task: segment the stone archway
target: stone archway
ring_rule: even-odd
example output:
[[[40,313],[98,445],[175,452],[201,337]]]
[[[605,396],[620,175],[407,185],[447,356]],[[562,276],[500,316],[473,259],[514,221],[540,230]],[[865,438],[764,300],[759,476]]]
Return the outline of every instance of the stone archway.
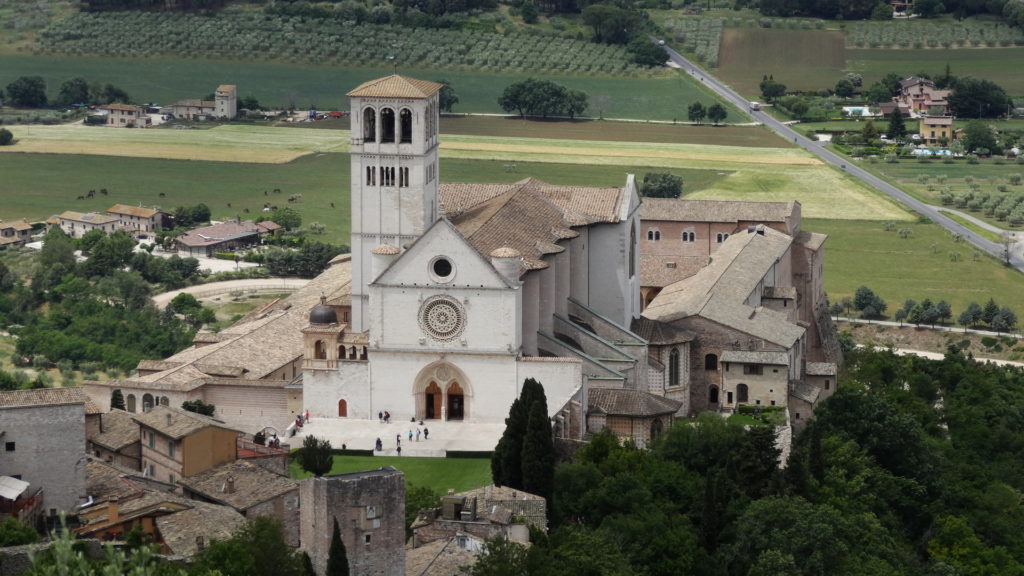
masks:
[[[415,416],[417,420],[437,419],[446,420],[469,420],[471,415],[473,388],[464,372],[452,363],[442,360],[424,366],[416,377],[413,388],[413,398],[415,405]]]
[[[154,398],[151,394],[147,393],[142,396],[142,409],[144,413],[148,413],[154,406]]]
[[[338,417],[347,417],[347,401],[344,399],[339,399],[338,404]]]
[[[136,396],[133,394],[127,394],[125,399],[126,401],[126,411],[132,413],[136,413]]]

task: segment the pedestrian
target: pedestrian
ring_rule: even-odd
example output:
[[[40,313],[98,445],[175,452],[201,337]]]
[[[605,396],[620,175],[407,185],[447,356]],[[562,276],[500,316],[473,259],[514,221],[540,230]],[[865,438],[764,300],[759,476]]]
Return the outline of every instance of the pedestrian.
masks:
[[[400,434],[396,434],[396,444],[400,446],[401,436]]]
[[[411,429],[409,430],[408,431],[408,440],[411,442],[413,438],[413,433]]]
[[[401,454],[401,450],[402,452],[401,446],[398,446],[397,449],[397,454],[400,458]]]
[[[419,441],[421,432],[419,428],[417,428],[416,431],[416,439],[417,443]]]
[[[305,415],[304,413],[305,421],[309,422],[308,421],[310,416],[309,417],[309,413],[308,409],[306,410],[305,411]]]
[[[379,412],[378,415],[378,419],[379,421],[383,421],[383,412]]]
[[[382,449],[382,440],[378,437],[376,440],[375,446],[375,450],[377,451],[381,451]]]
[[[429,430],[425,426],[423,430],[424,440],[427,440],[429,435]]]
[[[342,451],[347,450],[347,447],[345,443],[343,443],[341,447]]]

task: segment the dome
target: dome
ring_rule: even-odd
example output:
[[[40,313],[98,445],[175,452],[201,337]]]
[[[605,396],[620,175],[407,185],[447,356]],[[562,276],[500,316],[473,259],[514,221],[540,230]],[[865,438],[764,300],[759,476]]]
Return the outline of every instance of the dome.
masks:
[[[372,254],[379,255],[397,255],[400,251],[397,247],[390,244],[385,243],[377,246],[372,250]]]
[[[520,252],[508,246],[503,246],[496,249],[491,252],[490,256],[494,258],[520,258],[521,256]]]
[[[323,325],[338,324],[337,315],[334,309],[330,306],[326,305],[326,298],[321,295],[321,303],[313,308],[310,313],[309,318],[310,324],[318,324]]]

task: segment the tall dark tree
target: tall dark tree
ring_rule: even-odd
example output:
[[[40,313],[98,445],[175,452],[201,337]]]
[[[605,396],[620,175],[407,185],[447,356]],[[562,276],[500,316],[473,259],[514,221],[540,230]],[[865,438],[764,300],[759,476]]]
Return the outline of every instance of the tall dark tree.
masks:
[[[956,117],[965,118],[988,118],[1006,115],[1013,104],[1003,88],[991,81],[966,77],[958,79],[952,92],[948,97],[948,102],[951,113]]]
[[[715,103],[708,107],[707,112],[707,117],[713,124],[717,125],[725,120],[728,114],[726,109],[721,103]]]
[[[669,173],[645,173],[641,188],[641,194],[646,197],[663,198],[679,198],[683,190],[683,180],[681,176]]]
[[[457,94],[449,81],[445,79],[437,81],[443,85],[439,93],[439,102],[440,110],[444,112],[452,112],[454,105],[458,104],[460,100]]]
[[[524,438],[528,427],[530,408],[535,401],[541,401],[546,407],[546,397],[541,384],[532,378],[527,378],[524,382],[520,395],[513,403],[510,408],[509,417],[505,420],[506,428],[492,455],[491,465],[493,482],[497,485],[523,489],[522,462],[522,454]]]
[[[349,576],[350,571],[346,547],[341,537],[340,528],[336,517],[333,522],[333,530],[325,576]]]
[[[184,401],[181,406],[184,410],[207,416],[212,416],[215,414],[216,408],[214,404],[208,404],[200,400],[193,400],[191,401]]]
[[[546,402],[538,399],[533,401],[529,413],[527,428],[523,442],[522,455],[522,489],[527,492],[541,496],[550,503],[554,488],[554,481],[555,459],[551,425],[548,416]]]
[[[786,91],[786,86],[779,82],[775,81],[771,75],[763,77],[759,87],[763,97],[768,101],[773,101],[778,98],[785,95]]]
[[[305,471],[313,474],[319,477],[329,472],[333,464],[332,449],[330,441],[326,439],[320,439],[311,435],[305,437],[303,441],[303,447],[299,455],[299,464]]]
[[[892,140],[897,141],[903,140],[907,135],[907,130],[902,112],[896,107],[889,116],[889,123],[887,131],[887,137]]]
[[[110,406],[111,409],[126,410],[125,403],[124,395],[121,389],[116,389],[112,392]]]
[[[82,104],[87,104],[91,103],[91,96],[88,82],[83,77],[75,77],[62,83],[57,100],[59,104],[63,105]]]
[[[702,103],[697,101],[688,106],[688,120],[697,124],[701,124],[707,113],[706,109]]]
[[[46,85],[44,79],[40,76],[21,76],[6,86],[6,94],[9,101],[14,105],[33,108],[43,107],[47,105]]]

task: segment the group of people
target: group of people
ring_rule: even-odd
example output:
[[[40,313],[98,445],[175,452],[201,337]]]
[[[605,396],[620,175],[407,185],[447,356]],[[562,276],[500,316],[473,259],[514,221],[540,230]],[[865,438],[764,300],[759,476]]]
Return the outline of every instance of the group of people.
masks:
[[[409,429],[407,433],[408,441],[412,442],[414,438],[418,442],[422,434],[424,440],[429,439],[429,430],[425,425],[422,430],[418,427],[413,432],[413,429]],[[401,447],[402,434],[396,434],[396,450],[398,455],[401,456],[402,445]],[[383,451],[383,441],[378,437],[375,442],[375,451]]]
[[[390,423],[391,414],[387,411],[383,411],[378,413],[378,417],[379,421],[386,423]]]

